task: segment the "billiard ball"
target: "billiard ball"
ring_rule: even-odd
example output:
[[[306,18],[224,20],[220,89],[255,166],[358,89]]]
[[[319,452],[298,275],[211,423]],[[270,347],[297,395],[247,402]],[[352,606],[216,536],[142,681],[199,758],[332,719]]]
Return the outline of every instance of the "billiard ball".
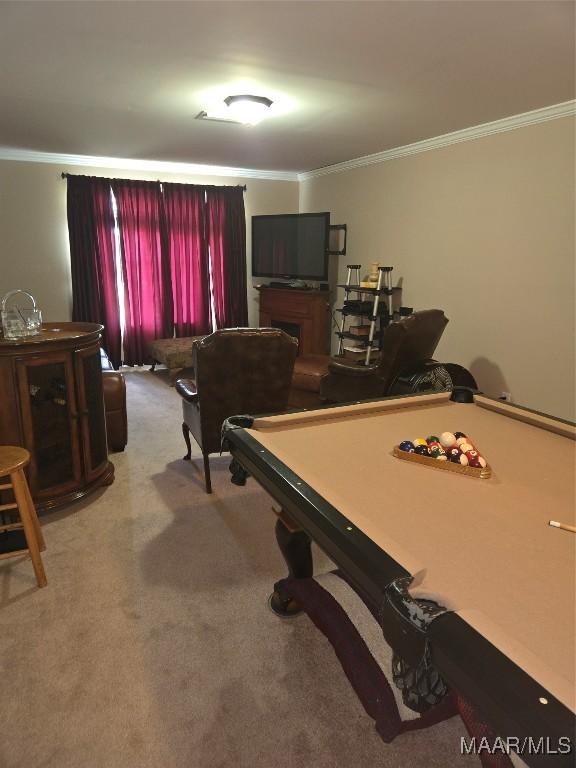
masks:
[[[454,435],[456,439],[463,438],[467,437],[465,433],[458,431],[457,430],[454,434]]]
[[[454,434],[450,432],[444,432],[440,437],[440,444],[445,448],[451,448],[456,442],[456,438]]]
[[[478,454],[478,452],[474,450],[468,450],[465,455],[467,456],[468,460],[470,466],[478,468],[483,468],[486,466],[486,462],[484,458]]]
[[[463,454],[475,449],[474,448],[473,445],[468,442],[463,442],[458,445]]]
[[[414,446],[427,446],[427,441],[423,438],[417,438],[412,441]]]
[[[447,460],[446,451],[445,453],[444,449],[437,443],[432,446],[429,446],[430,454],[433,458],[438,459],[443,461]]]
[[[452,447],[447,453],[448,460],[454,463],[464,466],[468,465],[468,459],[466,455],[462,453],[458,447]]]
[[[430,454],[429,450],[427,445],[417,444],[419,445],[415,445],[414,450],[415,453],[422,456],[429,456]]]
[[[437,436],[431,435],[427,437],[426,440],[429,446],[432,443],[438,443],[441,441],[440,440]]]
[[[406,441],[402,441],[399,445],[400,450],[407,452],[413,453],[415,449],[415,448],[414,444],[410,441],[408,440],[404,440]]]

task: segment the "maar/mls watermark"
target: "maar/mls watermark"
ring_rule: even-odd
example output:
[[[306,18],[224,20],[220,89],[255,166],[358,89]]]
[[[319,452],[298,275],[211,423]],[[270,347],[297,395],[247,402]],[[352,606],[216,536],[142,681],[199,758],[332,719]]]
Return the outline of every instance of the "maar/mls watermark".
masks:
[[[508,755],[515,751],[519,756],[526,755],[564,755],[571,754],[575,749],[570,737],[564,736],[557,739],[546,737],[535,738],[531,737],[496,737],[492,739],[485,737],[478,738],[474,737],[460,737],[460,753],[477,755],[486,754],[504,754]]]

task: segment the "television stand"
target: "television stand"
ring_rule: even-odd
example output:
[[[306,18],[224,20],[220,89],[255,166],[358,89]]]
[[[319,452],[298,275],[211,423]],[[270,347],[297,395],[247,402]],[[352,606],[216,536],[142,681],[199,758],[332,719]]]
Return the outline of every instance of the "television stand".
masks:
[[[282,282],[278,282],[272,281],[267,287],[278,289],[297,290],[310,290],[313,288],[304,282],[299,280],[294,280],[286,283]]]

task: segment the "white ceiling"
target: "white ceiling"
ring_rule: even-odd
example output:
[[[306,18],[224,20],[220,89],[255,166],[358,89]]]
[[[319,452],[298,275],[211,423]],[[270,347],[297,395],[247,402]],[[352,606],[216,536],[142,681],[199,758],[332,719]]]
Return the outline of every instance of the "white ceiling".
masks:
[[[294,171],[310,170],[565,101],[574,99],[575,4],[556,0],[398,0],[382,2],[213,2],[0,2],[0,145],[50,152],[223,165],[245,168]],[[254,127],[193,120],[215,91],[226,95],[247,90],[272,97],[277,115]]]

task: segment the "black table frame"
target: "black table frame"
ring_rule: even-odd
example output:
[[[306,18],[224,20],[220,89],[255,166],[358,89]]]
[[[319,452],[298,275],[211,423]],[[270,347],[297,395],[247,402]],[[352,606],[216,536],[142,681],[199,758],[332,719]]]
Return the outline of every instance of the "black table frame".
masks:
[[[407,618],[408,611],[393,598],[390,588],[396,581],[411,576],[404,568],[356,527],[339,511],[245,430],[253,425],[253,417],[239,416],[228,419],[223,426],[223,438],[234,459],[277,501],[295,523],[336,563],[369,606],[382,618],[381,625],[385,639],[400,656],[412,662],[426,645],[430,649],[432,662],[448,684],[477,707],[498,734],[520,738],[520,744],[547,739],[552,748],[557,748],[561,738],[569,737],[575,750],[576,717],[569,709],[456,614],[449,612],[440,613],[425,629],[412,625]],[[522,759],[531,767],[553,765],[557,768],[570,768],[575,760],[573,751],[569,754],[521,754]],[[549,702],[544,705],[539,700],[542,696]]]

